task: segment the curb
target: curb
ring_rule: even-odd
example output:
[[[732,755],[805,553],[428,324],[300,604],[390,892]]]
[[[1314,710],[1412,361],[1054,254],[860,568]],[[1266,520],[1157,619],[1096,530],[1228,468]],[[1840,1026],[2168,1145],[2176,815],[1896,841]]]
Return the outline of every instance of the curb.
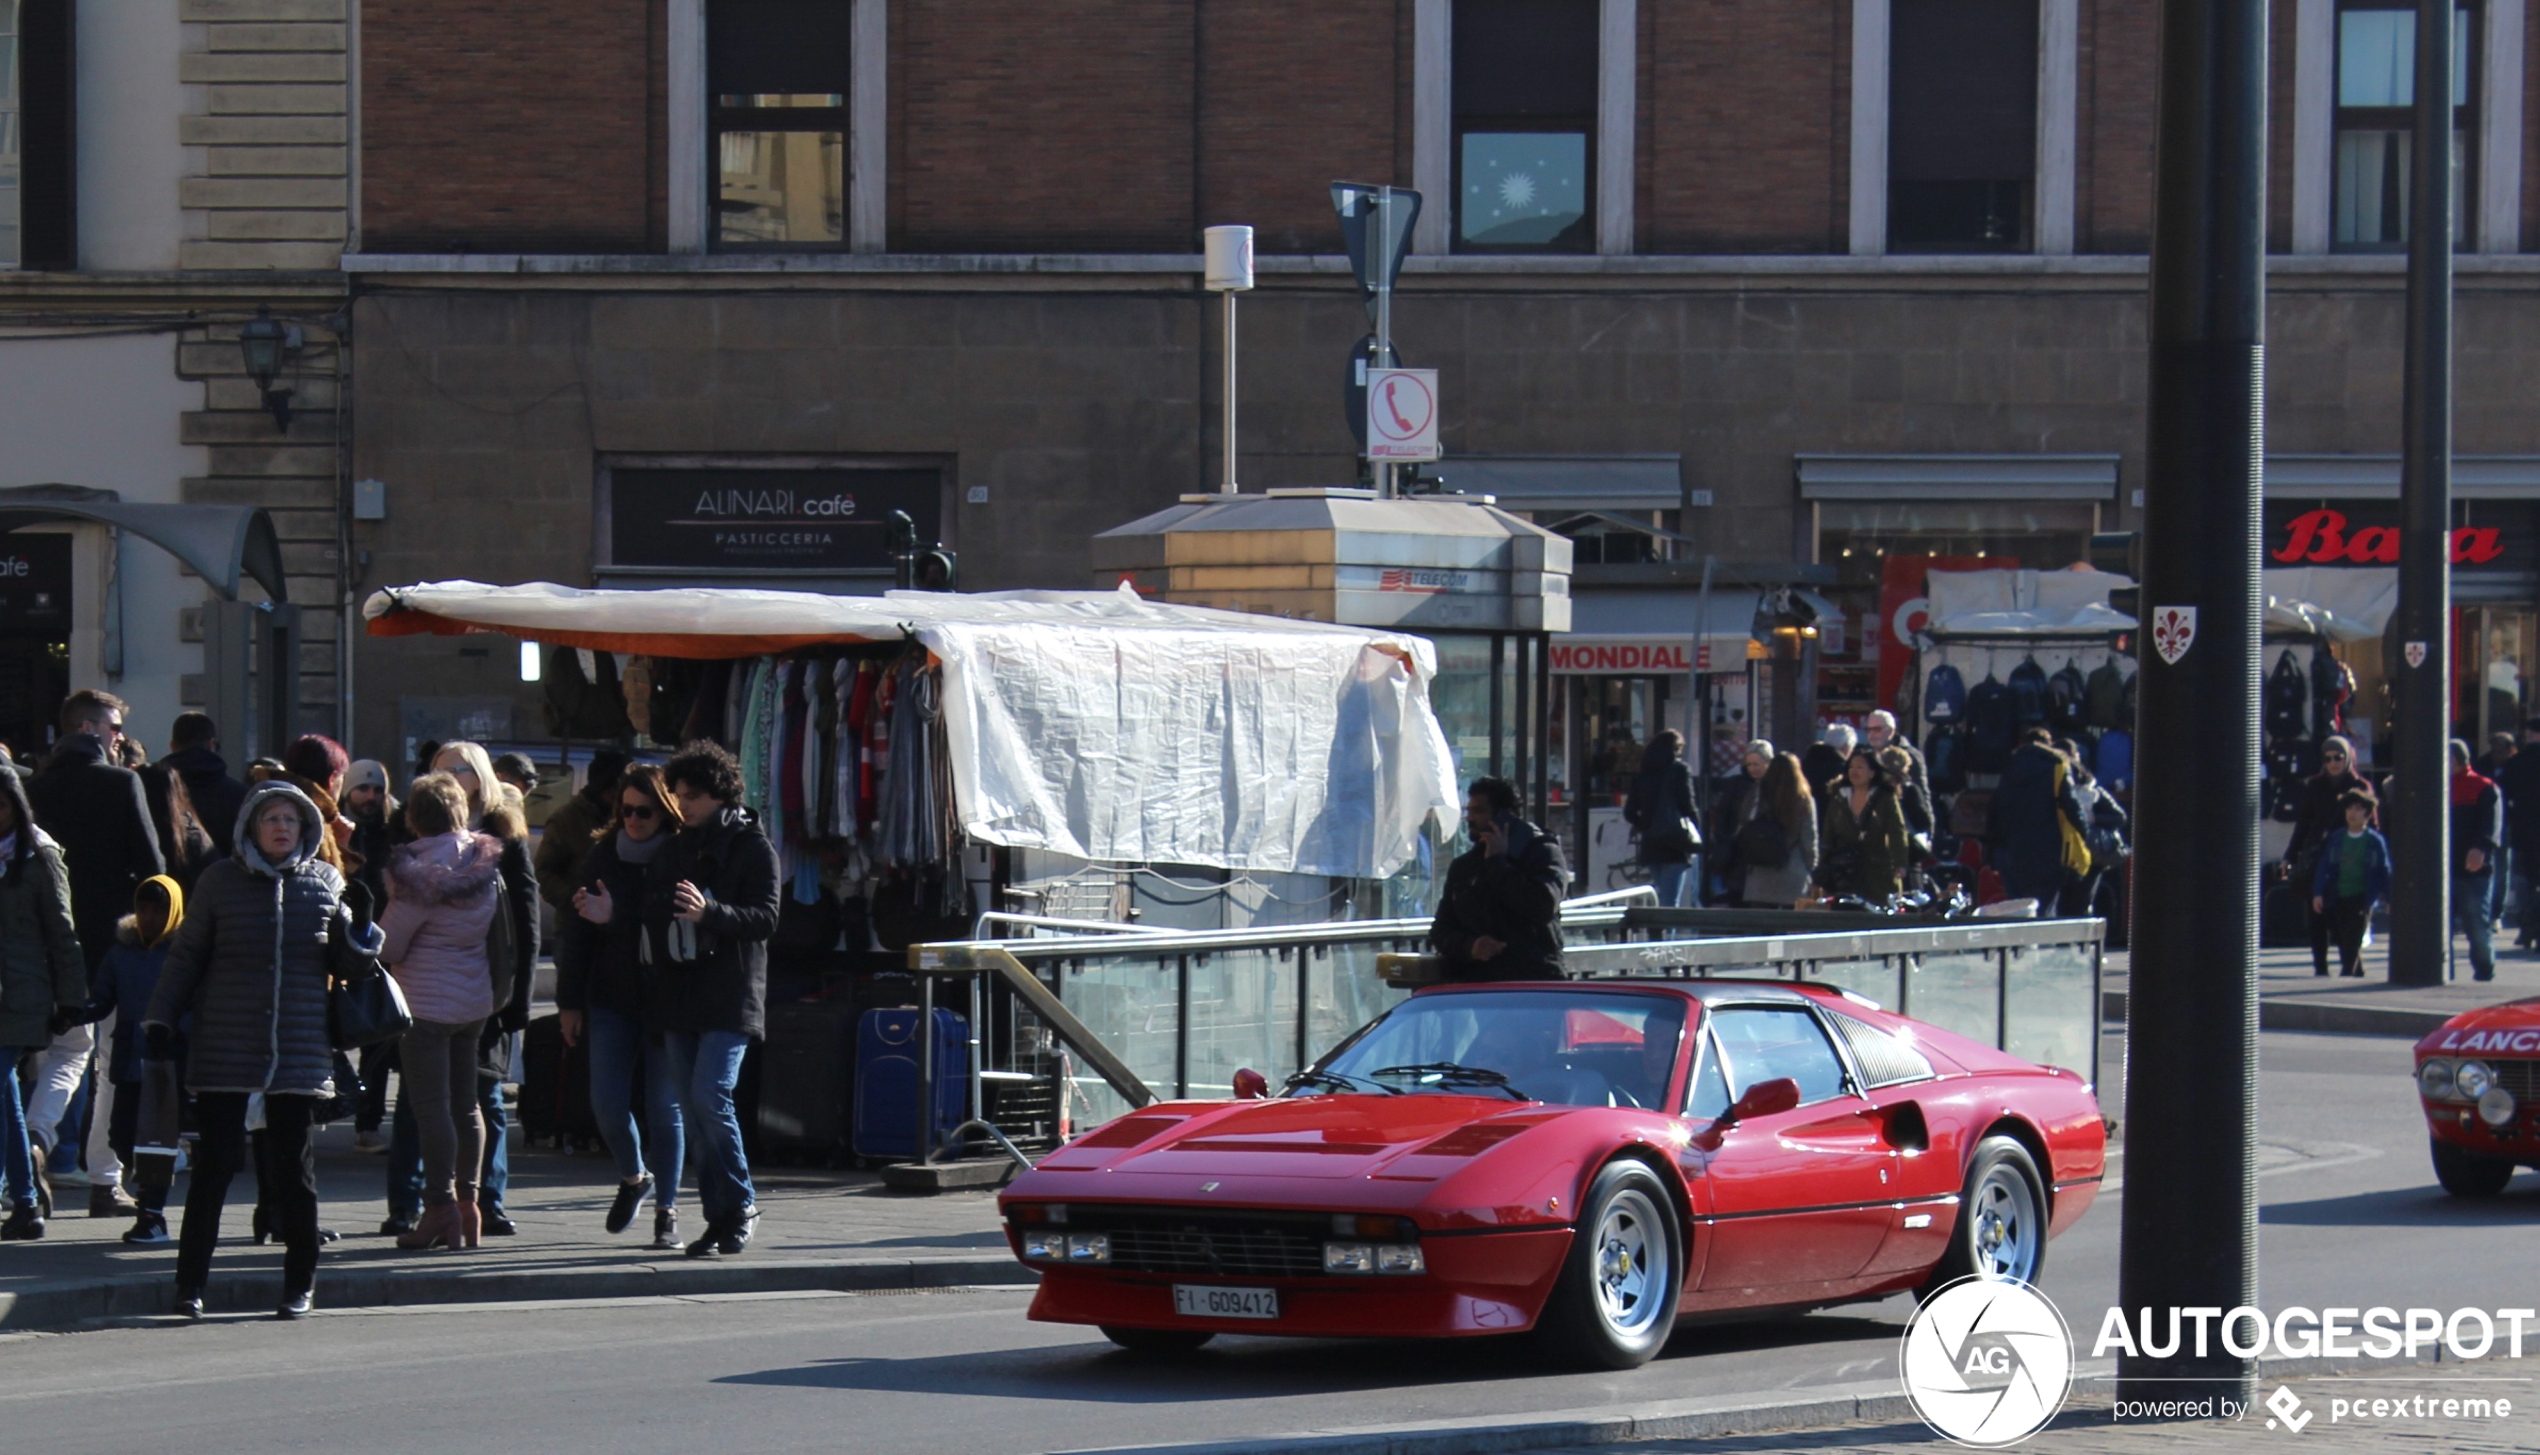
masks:
[[[1483,1455],[1660,1440],[1701,1440],[1848,1425],[1859,1427],[1910,1425],[1919,1435],[1926,1430],[1908,1398],[1893,1380],[1821,1387],[1787,1396],[1728,1395],[1510,1417],[1428,1421],[1215,1442],[1138,1445],[1077,1450],[1064,1455]],[[2300,1377],[2387,1370],[2391,1363],[2356,1357],[2261,1358],[2253,1374],[2253,1386]],[[2083,1361],[2073,1365],[2073,1388],[2058,1419],[2106,1417],[2109,1401],[2102,1391],[2116,1370],[2115,1361]],[[2423,1361],[2413,1369],[2444,1361]]]
[[[2259,1006],[2259,1029],[2418,1039],[2441,1027],[2457,1013],[2447,1011],[2326,1004],[2262,999]],[[2122,1025],[2127,1017],[2128,991],[2105,991],[2102,995],[2102,1019],[2112,1025]]]
[[[895,1290],[974,1285],[1031,1285],[1038,1278],[1009,1256],[822,1260],[684,1260],[538,1270],[434,1269],[369,1270],[321,1262],[317,1283],[321,1306],[335,1308],[684,1296],[743,1293]],[[0,1293],[0,1331],[62,1330],[97,1320],[165,1315],[171,1299],[171,1277],[165,1272],[82,1282],[65,1282]],[[217,1266],[205,1296],[207,1312],[262,1312],[277,1306],[282,1291],[279,1270],[267,1269],[224,1275]]]
[[[1916,1419],[1909,1400],[1892,1380],[1824,1388],[1793,1397],[1716,1396],[1595,1410],[1557,1411],[1518,1420],[1435,1421],[1376,1426],[1343,1432],[1299,1434],[1220,1442],[1131,1446],[1079,1451],[1072,1455],[1334,1455],[1467,1455],[1605,1445],[1633,1441],[1704,1439],[1859,1423],[1887,1424]]]

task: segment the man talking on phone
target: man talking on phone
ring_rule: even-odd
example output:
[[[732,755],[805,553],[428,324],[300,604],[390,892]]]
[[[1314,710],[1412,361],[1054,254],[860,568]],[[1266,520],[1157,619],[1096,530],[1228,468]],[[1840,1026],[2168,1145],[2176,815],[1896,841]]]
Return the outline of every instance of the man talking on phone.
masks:
[[[1505,779],[1484,776],[1470,786],[1465,818],[1474,846],[1451,862],[1429,941],[1445,963],[1447,979],[1455,982],[1555,979],[1563,975],[1559,907],[1569,879],[1564,853],[1557,840],[1520,816],[1516,789]]]

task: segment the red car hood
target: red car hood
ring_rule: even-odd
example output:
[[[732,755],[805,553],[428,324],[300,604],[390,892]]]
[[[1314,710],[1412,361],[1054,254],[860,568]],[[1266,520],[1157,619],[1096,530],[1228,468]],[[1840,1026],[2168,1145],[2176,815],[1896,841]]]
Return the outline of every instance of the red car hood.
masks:
[[[2416,1056],[2488,1054],[2540,1056],[2540,996],[2476,1009],[2454,1017],[2417,1043]]]
[[[1072,1142],[1038,1164],[1040,1171],[1331,1179],[1382,1176],[1390,1172],[1429,1181],[1445,1169],[1418,1165],[1450,1159],[1457,1165],[1532,1126],[1562,1115],[1562,1110],[1493,1096],[1420,1094],[1399,1096],[1339,1095],[1226,1103],[1164,1103],[1142,1109]]]

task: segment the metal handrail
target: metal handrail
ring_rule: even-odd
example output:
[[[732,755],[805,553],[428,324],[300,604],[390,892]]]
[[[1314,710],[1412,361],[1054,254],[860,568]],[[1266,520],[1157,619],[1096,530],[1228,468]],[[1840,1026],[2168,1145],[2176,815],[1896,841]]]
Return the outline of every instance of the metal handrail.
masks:
[[[1114,922],[1085,920],[1003,911],[986,911],[977,916],[973,928],[973,940],[988,940],[987,928],[992,924],[1012,925],[1028,928],[1069,929],[1102,933],[1139,935],[1160,935],[1173,933],[1167,928]]]
[[[1565,915],[1572,910],[1644,902],[1655,906],[1658,902],[1658,893],[1654,885],[1642,884],[1592,894],[1563,901],[1562,908]]]
[[[1135,953],[1209,953],[1232,950],[1336,943],[1349,940],[1425,939],[1433,922],[1427,918],[1395,918],[1214,931],[1167,931],[1137,937]],[[1054,936],[1027,940],[975,940],[912,947],[912,967],[923,970],[940,968],[925,956],[987,947],[1006,951],[1022,959],[1064,958],[1120,952],[1127,946],[1114,936]],[[1575,912],[1565,903],[1562,923],[1571,928],[1622,928],[1626,923],[1626,908],[1616,905],[1593,906]]]

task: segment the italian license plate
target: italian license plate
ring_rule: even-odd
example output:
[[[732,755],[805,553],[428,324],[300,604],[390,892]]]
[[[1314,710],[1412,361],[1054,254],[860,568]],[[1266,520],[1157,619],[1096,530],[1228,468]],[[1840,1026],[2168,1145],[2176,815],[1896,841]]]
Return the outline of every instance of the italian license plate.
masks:
[[[1278,1293],[1276,1289],[1174,1285],[1175,1311],[1180,1316],[1211,1318],[1274,1320],[1279,1317]]]

